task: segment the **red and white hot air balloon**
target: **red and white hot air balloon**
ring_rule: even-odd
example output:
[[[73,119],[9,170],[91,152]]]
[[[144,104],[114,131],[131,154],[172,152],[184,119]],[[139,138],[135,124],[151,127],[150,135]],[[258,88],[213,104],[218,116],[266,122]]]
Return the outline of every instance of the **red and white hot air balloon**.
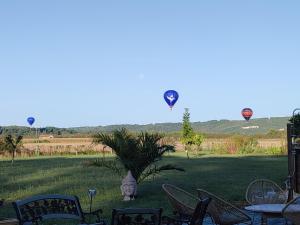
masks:
[[[242,115],[246,121],[249,121],[253,114],[253,112],[251,108],[244,108],[241,112]]]

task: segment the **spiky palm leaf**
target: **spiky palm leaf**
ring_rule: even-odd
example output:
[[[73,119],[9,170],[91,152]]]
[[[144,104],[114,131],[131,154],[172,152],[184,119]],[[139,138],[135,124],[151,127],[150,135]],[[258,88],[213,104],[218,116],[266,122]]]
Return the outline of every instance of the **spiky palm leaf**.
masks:
[[[144,171],[148,168],[146,174],[142,176],[143,180],[148,177],[152,174],[156,174],[164,170],[169,170],[173,169],[182,171],[184,169],[169,165],[167,166],[154,167],[157,169],[148,169],[151,165],[160,160],[163,155],[164,154],[169,151],[175,151],[174,146],[160,144],[160,140],[162,139],[162,135],[158,134],[151,134],[146,132],[142,132],[137,136],[133,136],[132,134],[128,133],[126,129],[122,128],[122,129],[113,131],[112,135],[101,133],[95,135],[93,142],[96,143],[100,143],[109,147],[113,149],[117,157],[117,160],[119,160],[126,170],[130,170],[134,178],[139,182],[141,176]]]
[[[155,165],[151,166],[145,171],[143,172],[139,178],[138,183],[142,182],[142,181],[151,176],[154,178],[157,175],[161,172],[164,171],[171,170],[175,170],[183,172],[185,171],[184,169],[175,165],[170,164],[166,164],[166,165],[159,166]]]

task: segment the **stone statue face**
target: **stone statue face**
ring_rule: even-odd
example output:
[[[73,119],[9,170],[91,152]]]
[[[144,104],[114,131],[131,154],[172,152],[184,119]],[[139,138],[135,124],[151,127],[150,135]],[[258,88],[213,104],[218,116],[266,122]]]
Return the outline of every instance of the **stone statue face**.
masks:
[[[124,201],[134,200],[134,198],[137,192],[137,185],[136,181],[133,177],[130,171],[128,171],[128,173],[126,177],[122,180],[122,184],[120,188],[121,188],[122,194],[124,197]]]
[[[127,183],[123,184],[123,192],[125,196],[130,196],[134,195],[135,191],[135,187],[136,188],[134,183]]]

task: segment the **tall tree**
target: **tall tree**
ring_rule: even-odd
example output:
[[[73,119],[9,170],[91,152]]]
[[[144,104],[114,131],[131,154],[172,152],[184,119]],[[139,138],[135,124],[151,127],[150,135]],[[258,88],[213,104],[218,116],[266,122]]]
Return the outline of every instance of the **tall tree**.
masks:
[[[185,111],[183,115],[183,119],[182,134],[181,142],[184,144],[186,153],[188,158],[189,158],[189,151],[194,143],[194,135],[195,135],[192,127],[190,121],[190,116],[189,109],[187,108],[185,108]]]

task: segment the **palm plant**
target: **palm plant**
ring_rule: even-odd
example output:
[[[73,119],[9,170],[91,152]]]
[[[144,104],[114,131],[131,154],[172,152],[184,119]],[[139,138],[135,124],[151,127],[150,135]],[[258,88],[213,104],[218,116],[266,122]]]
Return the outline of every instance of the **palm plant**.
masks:
[[[171,170],[185,171],[183,169],[174,165],[169,164],[163,165],[158,165],[155,163],[162,159],[162,157],[165,153],[170,151],[174,152],[175,150],[174,146],[162,144],[161,139],[162,139],[162,135],[156,133],[152,134],[146,132],[142,132],[136,136],[132,135],[125,128],[121,128],[123,129],[113,131],[111,135],[103,133],[100,133],[94,136],[93,143],[100,143],[113,149],[116,155],[116,159],[113,161],[109,160],[109,161],[102,159],[91,162],[90,165],[104,167],[109,168],[113,170],[120,175],[122,175],[122,168],[120,168],[120,162],[126,171],[131,171],[132,175],[138,183],[150,176],[154,176],[162,171]]]
[[[15,155],[18,150],[20,150],[20,148],[22,145],[22,141],[23,137],[21,136],[19,136],[15,138],[12,137],[12,135],[7,135],[4,140],[4,146],[5,150],[10,152],[12,156],[12,164],[14,161]]]

